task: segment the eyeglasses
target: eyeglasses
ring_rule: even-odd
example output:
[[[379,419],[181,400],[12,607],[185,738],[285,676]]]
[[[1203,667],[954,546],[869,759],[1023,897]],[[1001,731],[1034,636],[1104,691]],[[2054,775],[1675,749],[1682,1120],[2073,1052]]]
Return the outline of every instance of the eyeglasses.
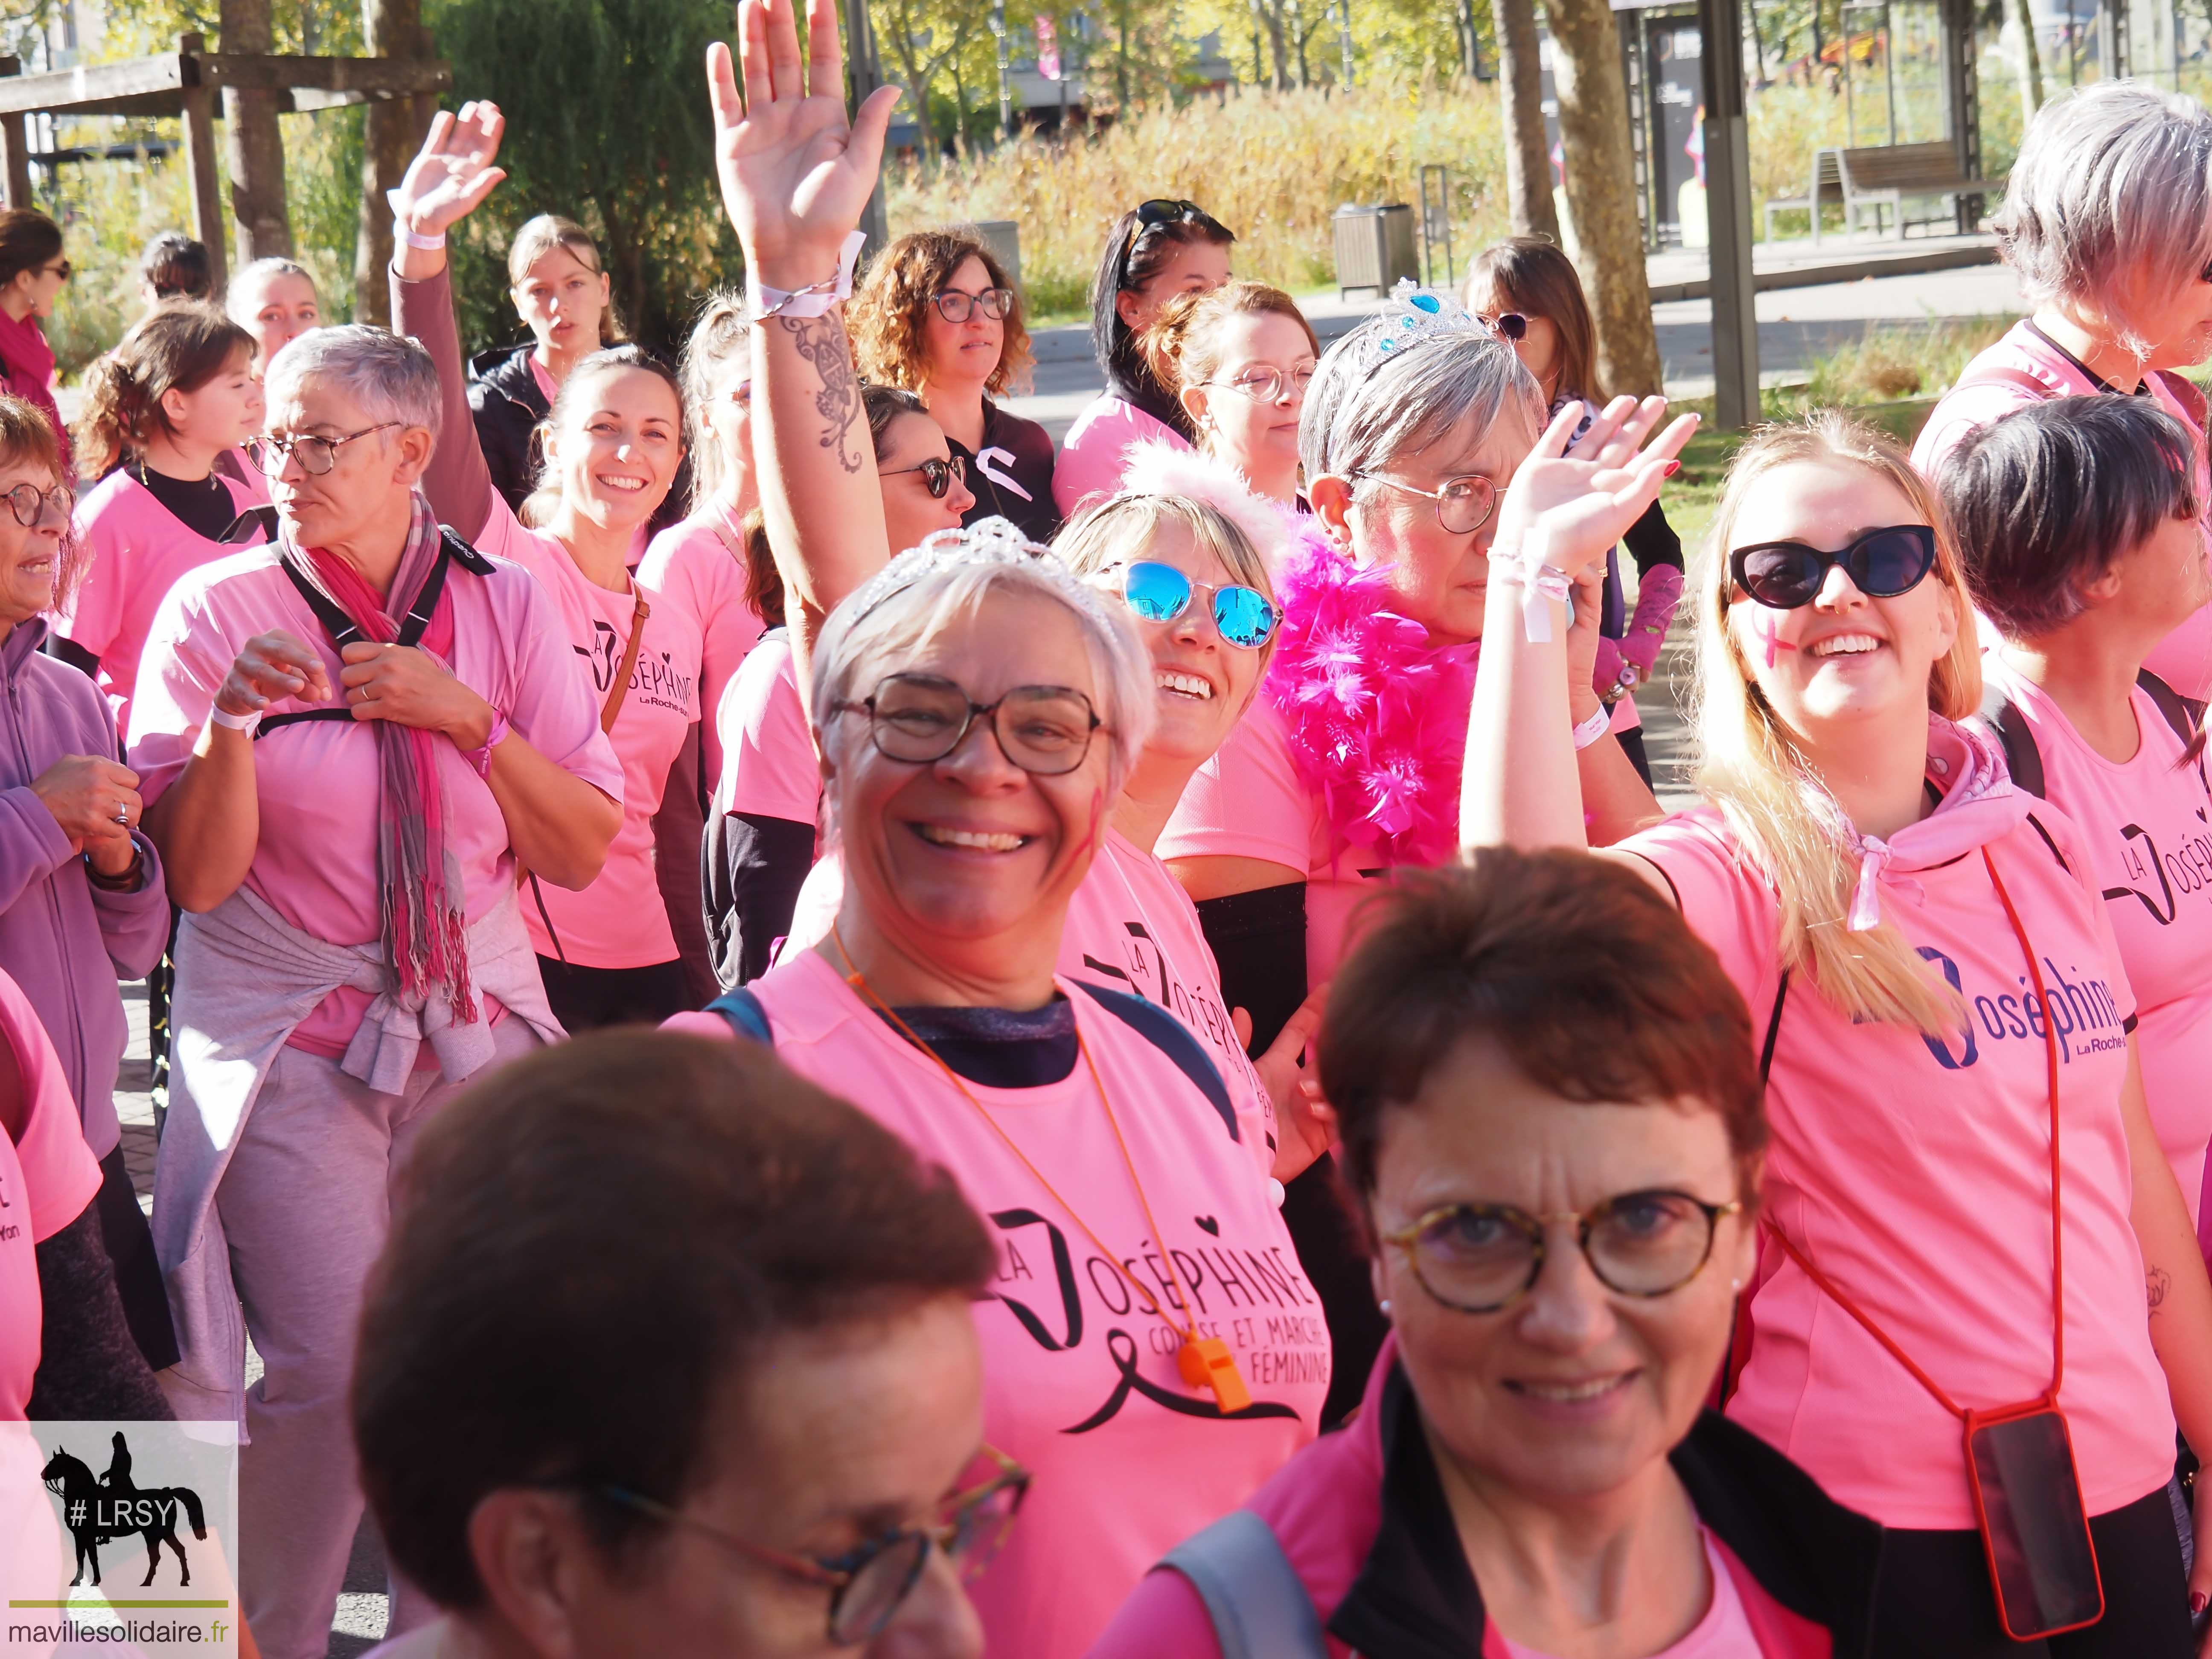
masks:
[[[1869,531],[1839,551],[1829,552],[1793,541],[1762,543],[1735,550],[1730,556],[1730,574],[1735,584],[1764,606],[1779,610],[1798,609],[1815,600],[1831,569],[1841,566],[1861,592],[1874,598],[1895,598],[1913,589],[1927,576],[1936,559],[1936,534],[1930,526],[1915,524]]]
[[[1273,599],[1252,587],[1234,583],[1214,586],[1193,583],[1182,571],[1164,562],[1140,560],[1124,567],[1121,592],[1131,610],[1146,621],[1164,623],[1174,622],[1187,611],[1196,592],[1207,593],[1215,626],[1226,643],[1245,649],[1256,649],[1267,644],[1279,625],[1280,613]]]
[[[964,479],[964,461],[957,456],[950,459],[927,458],[912,467],[881,471],[879,478],[921,473],[929,494],[934,499],[944,500],[955,479]]]
[[[1525,337],[1528,331],[1528,319],[1521,313],[1509,312],[1478,317],[1477,320],[1496,335],[1511,342],[1518,342]]]
[[[313,476],[327,475],[336,466],[337,449],[361,438],[392,427],[403,427],[407,423],[393,419],[334,439],[313,434],[295,434],[287,437],[260,436],[247,440],[246,447],[251,457],[264,475],[274,477],[282,472],[287,458],[296,458],[304,471]]]
[[[1498,1311],[1523,1299],[1537,1283],[1547,1254],[1547,1225],[1575,1223],[1579,1246],[1600,1282],[1620,1295],[1648,1299],[1665,1295],[1694,1279],[1709,1261],[1719,1218],[1741,1212],[1741,1200],[1716,1206],[1676,1190],[1644,1190],[1611,1198],[1584,1212],[1536,1216],[1507,1205],[1461,1204],[1437,1208],[1382,1240],[1404,1253],[1417,1279],[1435,1300],[1458,1311],[1481,1315]]]
[[[1179,198],[1152,198],[1139,204],[1118,261],[1116,288],[1127,286],[1128,265],[1137,248],[1147,235],[1167,224],[1189,222],[1226,238],[1230,234],[1219,222],[1194,202]]]
[[[1295,400],[1304,398],[1316,372],[1316,365],[1306,362],[1286,374],[1272,365],[1255,365],[1228,381],[1208,380],[1198,384],[1224,386],[1258,403],[1274,403],[1283,398],[1287,392]]]
[[[1471,534],[1486,522],[1496,505],[1497,486],[1493,481],[1476,474],[1447,479],[1437,491],[1426,490],[1381,473],[1362,470],[1348,475],[1354,479],[1367,478],[1432,501],[1440,526],[1450,534]]]
[[[830,1589],[829,1638],[835,1646],[860,1646],[886,1629],[922,1576],[933,1549],[941,1550],[967,1579],[989,1564],[1017,1516],[1032,1476],[1010,1458],[987,1445],[982,1450],[997,1471],[981,1485],[947,1499],[939,1523],[893,1528],[843,1554],[829,1558],[805,1558],[768,1548],[618,1486],[601,1485],[588,1489],[601,1498],[668,1523],[690,1527],[737,1552],[802,1581]]]
[[[956,324],[965,323],[976,310],[991,319],[1003,319],[1011,314],[1015,297],[1012,289],[996,286],[972,295],[962,290],[946,290],[933,296],[933,304],[943,319]]]
[[[17,523],[24,528],[35,528],[41,521],[50,504],[65,522],[72,516],[76,500],[73,491],[66,484],[58,484],[51,490],[41,491],[35,486],[25,481],[5,492],[5,498]]]
[[[1103,727],[1086,695],[1069,688],[1042,685],[1016,687],[989,705],[975,703],[958,684],[936,676],[896,673],[883,679],[867,700],[838,703],[837,712],[857,710],[868,714],[872,745],[887,758],[913,764],[933,763],[957,751],[977,719],[988,719],[1007,761],[1034,775],[1061,775],[1082,764],[1096,732]]]

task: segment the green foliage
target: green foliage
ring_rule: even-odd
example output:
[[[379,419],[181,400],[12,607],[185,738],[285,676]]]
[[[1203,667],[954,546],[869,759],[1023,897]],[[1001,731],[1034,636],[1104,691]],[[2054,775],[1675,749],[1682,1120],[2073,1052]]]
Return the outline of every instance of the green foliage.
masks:
[[[730,8],[720,0],[435,0],[426,18],[441,53],[453,64],[456,99],[492,99],[507,116],[507,136],[500,160],[510,177],[455,238],[454,270],[464,340],[477,343],[513,337],[518,326],[507,300],[504,252],[513,229],[537,212],[562,212],[583,222],[600,241],[618,307],[636,338],[664,347],[682,336],[699,294],[737,277],[740,258],[718,201],[702,65],[706,45],[729,33]]]

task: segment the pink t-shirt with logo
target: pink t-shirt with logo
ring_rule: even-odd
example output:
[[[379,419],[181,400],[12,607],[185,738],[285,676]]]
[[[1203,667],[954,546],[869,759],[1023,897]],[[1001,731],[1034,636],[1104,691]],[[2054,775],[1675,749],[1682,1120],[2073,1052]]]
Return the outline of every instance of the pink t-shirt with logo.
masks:
[[[378,744],[356,724],[312,720],[261,732],[253,744],[259,835],[246,883],[295,928],[338,945],[368,944],[382,937],[377,853],[380,780]],[[334,689],[343,665],[329,636],[283,569],[274,548],[234,554],[181,579],[157,611],[138,673],[138,720],[130,758],[149,808],[183,771],[220,686],[242,644],[272,628],[288,630],[318,651]],[[598,703],[545,590],[515,565],[497,562],[488,578],[449,569],[446,593],[454,607],[454,674],[507,716],[514,731],[546,758],[620,800],[623,772],[598,723]],[[471,762],[449,741],[433,745],[446,803],[446,847],[459,867],[470,921],[482,916],[516,881],[509,832],[497,801]],[[342,1053],[372,998],[342,987],[295,1030],[294,1042],[319,1053]],[[281,698],[266,711],[271,716],[317,706]]]
[[[718,705],[717,722],[723,762],[714,799],[716,810],[817,824],[822,789],[818,759],[796,681],[794,663],[787,632],[778,629],[765,635],[732,676]]]
[[[72,521],[76,534],[84,543],[88,563],[72,599],[56,616],[56,632],[100,659],[98,682],[109,700],[122,740],[130,742],[131,702],[143,649],[157,609],[178,577],[264,539],[256,530],[246,543],[228,545],[204,538],[179,520],[127,467],[118,467],[80,500]],[[224,480],[239,513],[266,501],[265,491],[225,476]]]
[[[2194,1220],[2199,1213],[2212,1120],[2212,799],[2203,757],[2183,766],[2184,743],[2144,690],[2131,693],[2142,747],[2124,764],[2106,761],[2082,739],[2069,720],[2044,692],[1996,656],[1984,658],[1984,674],[2022,713],[2044,763],[2047,798],[2076,825],[2087,854],[2089,878],[2102,894],[2138,1011],[2137,1048],[2149,1114]]]
[[[762,635],[764,623],[746,601],[747,573],[740,526],[720,502],[711,502],[653,538],[636,577],[653,595],[653,632],[658,643],[666,645],[679,630],[683,637],[677,655],[695,658],[700,665],[697,706],[703,715],[720,708],[724,690]],[[714,720],[708,718],[702,732],[707,778],[720,779],[724,763],[723,743]]]
[[[1945,1042],[1888,1024],[1853,1024],[1798,975],[1789,985],[1765,1097],[1773,1132],[1763,1189],[1767,1217],[1963,1407],[1989,1408],[2039,1397],[2050,1383],[2052,1358],[2050,1143],[2044,1012],[2029,985],[2028,967],[1978,849],[1885,883],[1882,912],[1966,1000],[1972,1025]],[[2132,1171],[2120,1107],[2135,1006],[2102,898],[2081,874],[2094,869],[2080,831],[2059,810],[2036,801],[2032,814],[1986,842],[2037,954],[2060,1039],[2066,1331],[2063,1407],[2090,1516],[2139,1500],[2171,1478],[2174,1431],[2166,1382],[2149,1340],[2142,1259],[2130,1219]],[[1771,1242],[1765,1242],[1750,1306],[1753,1343],[1728,1413],[1797,1462],[1837,1500],[1893,1528],[1974,1528],[1960,1422]],[[1688,921],[1716,951],[1753,1013],[1754,1042],[1764,1042],[1780,981],[1777,901],[1712,807],[1698,807],[1622,842],[1664,872]]]
[[[970,1587],[991,1652],[1039,1659],[1074,1659],[1085,1651],[1136,1583],[1170,1547],[1241,1504],[1315,1432],[1331,1368],[1326,1323],[1261,1172],[1222,1116],[1164,1048],[1077,984],[1060,982],[1174,1265],[1163,1256],[1088,1069],[1081,1061],[1063,1082],[1025,1090],[967,1085],[983,1112],[954,1088],[935,1061],[900,1038],[820,955],[809,951],[753,982],[783,1060],[800,1074],[850,1099],[950,1173],[998,1235],[996,1294],[975,1310],[985,1363],[985,1437],[1036,1475],[1018,1523],[994,1562]],[[1085,1230],[1086,1224],[1164,1305],[1178,1306],[1170,1271],[1188,1291],[1200,1334],[1225,1340],[1254,1400],[1239,1419],[1224,1420],[1212,1395],[1182,1382],[1176,1357],[1182,1338],[1141,1301]],[[670,1027],[728,1035],[718,1015],[678,1015]],[[1044,1188],[990,1123],[998,1123],[1074,1211]]]
[[[2053,398],[2106,394],[2113,391],[2049,339],[2027,319],[1971,361],[1956,386],[1931,410],[1912,448],[1913,464],[1933,480],[1948,453],[1977,428],[2030,404]],[[2201,700],[2212,696],[2212,605],[2207,605],[2174,630],[2146,659],[2150,670],[2182,694]],[[2146,378],[2149,397],[2197,437],[2197,493],[2212,526],[2212,474],[2208,474],[2203,434],[2196,420],[2159,373]],[[1994,643],[1985,623],[1984,640]]]
[[[634,968],[672,961],[678,953],[655,872],[653,819],[662,802],[670,769],[699,714],[700,638],[679,617],[663,626],[659,595],[641,580],[636,585],[651,611],[626,695],[609,737],[622,765],[623,817],[599,878],[580,893],[541,882],[523,894],[521,908],[535,948],[544,957],[601,969]],[[494,495],[476,544],[484,553],[519,563],[537,579],[553,602],[557,635],[586,666],[596,720],[617,673],[636,621],[636,594],[610,592],[586,580],[556,538],[523,526],[502,498]]]
[[[9,1106],[21,1116],[12,1138],[0,1121],[0,1421],[23,1422],[41,1353],[42,1299],[34,1249],[76,1220],[93,1200],[101,1184],[100,1170],[84,1139],[64,1069],[36,1013],[14,980],[0,972],[0,1040],[12,1054],[14,1079],[0,1074],[0,1087],[13,1096]]]

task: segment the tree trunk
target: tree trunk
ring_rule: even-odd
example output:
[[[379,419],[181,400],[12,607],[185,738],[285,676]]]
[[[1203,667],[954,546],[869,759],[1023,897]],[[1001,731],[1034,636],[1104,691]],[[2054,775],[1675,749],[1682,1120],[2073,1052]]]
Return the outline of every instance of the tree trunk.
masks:
[[[226,88],[222,95],[235,247],[235,269],[266,256],[290,257],[294,250],[288,215],[283,152],[278,121],[278,93]],[[270,54],[274,46],[270,0],[220,0],[220,50],[228,53]]]
[[[2032,119],[2043,105],[2044,94],[2039,47],[2030,0],[2011,0],[2010,9],[2021,39],[2022,70],[2021,89],[2024,119]]]
[[[1291,86],[1290,53],[1281,9],[1284,0],[1271,0],[1266,9],[1265,21],[1275,66],[1273,84],[1276,90],[1287,90]]]
[[[1570,252],[1590,301],[1596,325],[1598,386],[1586,391],[1650,395],[1661,391],[1661,365],[1653,327],[1644,254],[1634,193],[1634,173],[1618,30],[1607,0],[1547,0],[1554,46],[1554,74],[1564,150]]]
[[[362,199],[357,229],[354,319],[388,327],[390,321],[387,271],[392,256],[392,217],[386,194],[398,185],[435,109],[435,98],[375,100],[366,105],[362,172]],[[430,56],[429,42],[421,22],[420,0],[362,0],[364,47],[367,55],[407,59]]]
[[[1505,133],[1506,177],[1510,223],[1516,235],[1543,235],[1558,243],[1561,236],[1552,188],[1553,175],[1540,102],[1540,70],[1534,0],[1493,0],[1492,10],[1498,45],[1500,106]]]

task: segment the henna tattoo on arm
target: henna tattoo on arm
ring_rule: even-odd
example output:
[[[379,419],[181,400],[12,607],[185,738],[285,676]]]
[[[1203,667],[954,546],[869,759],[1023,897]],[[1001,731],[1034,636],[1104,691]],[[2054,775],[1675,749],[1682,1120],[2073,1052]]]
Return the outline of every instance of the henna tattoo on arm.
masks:
[[[848,473],[860,472],[865,458],[861,448],[848,441],[862,413],[862,400],[849,343],[841,316],[834,312],[819,318],[779,317],[775,319],[791,336],[799,356],[814,368],[823,385],[813,401],[824,422],[819,447],[832,453]]]
[[[2153,1267],[2147,1273],[2146,1285],[2148,1316],[2156,1318],[2172,1284],[2171,1275],[2162,1268]]]

